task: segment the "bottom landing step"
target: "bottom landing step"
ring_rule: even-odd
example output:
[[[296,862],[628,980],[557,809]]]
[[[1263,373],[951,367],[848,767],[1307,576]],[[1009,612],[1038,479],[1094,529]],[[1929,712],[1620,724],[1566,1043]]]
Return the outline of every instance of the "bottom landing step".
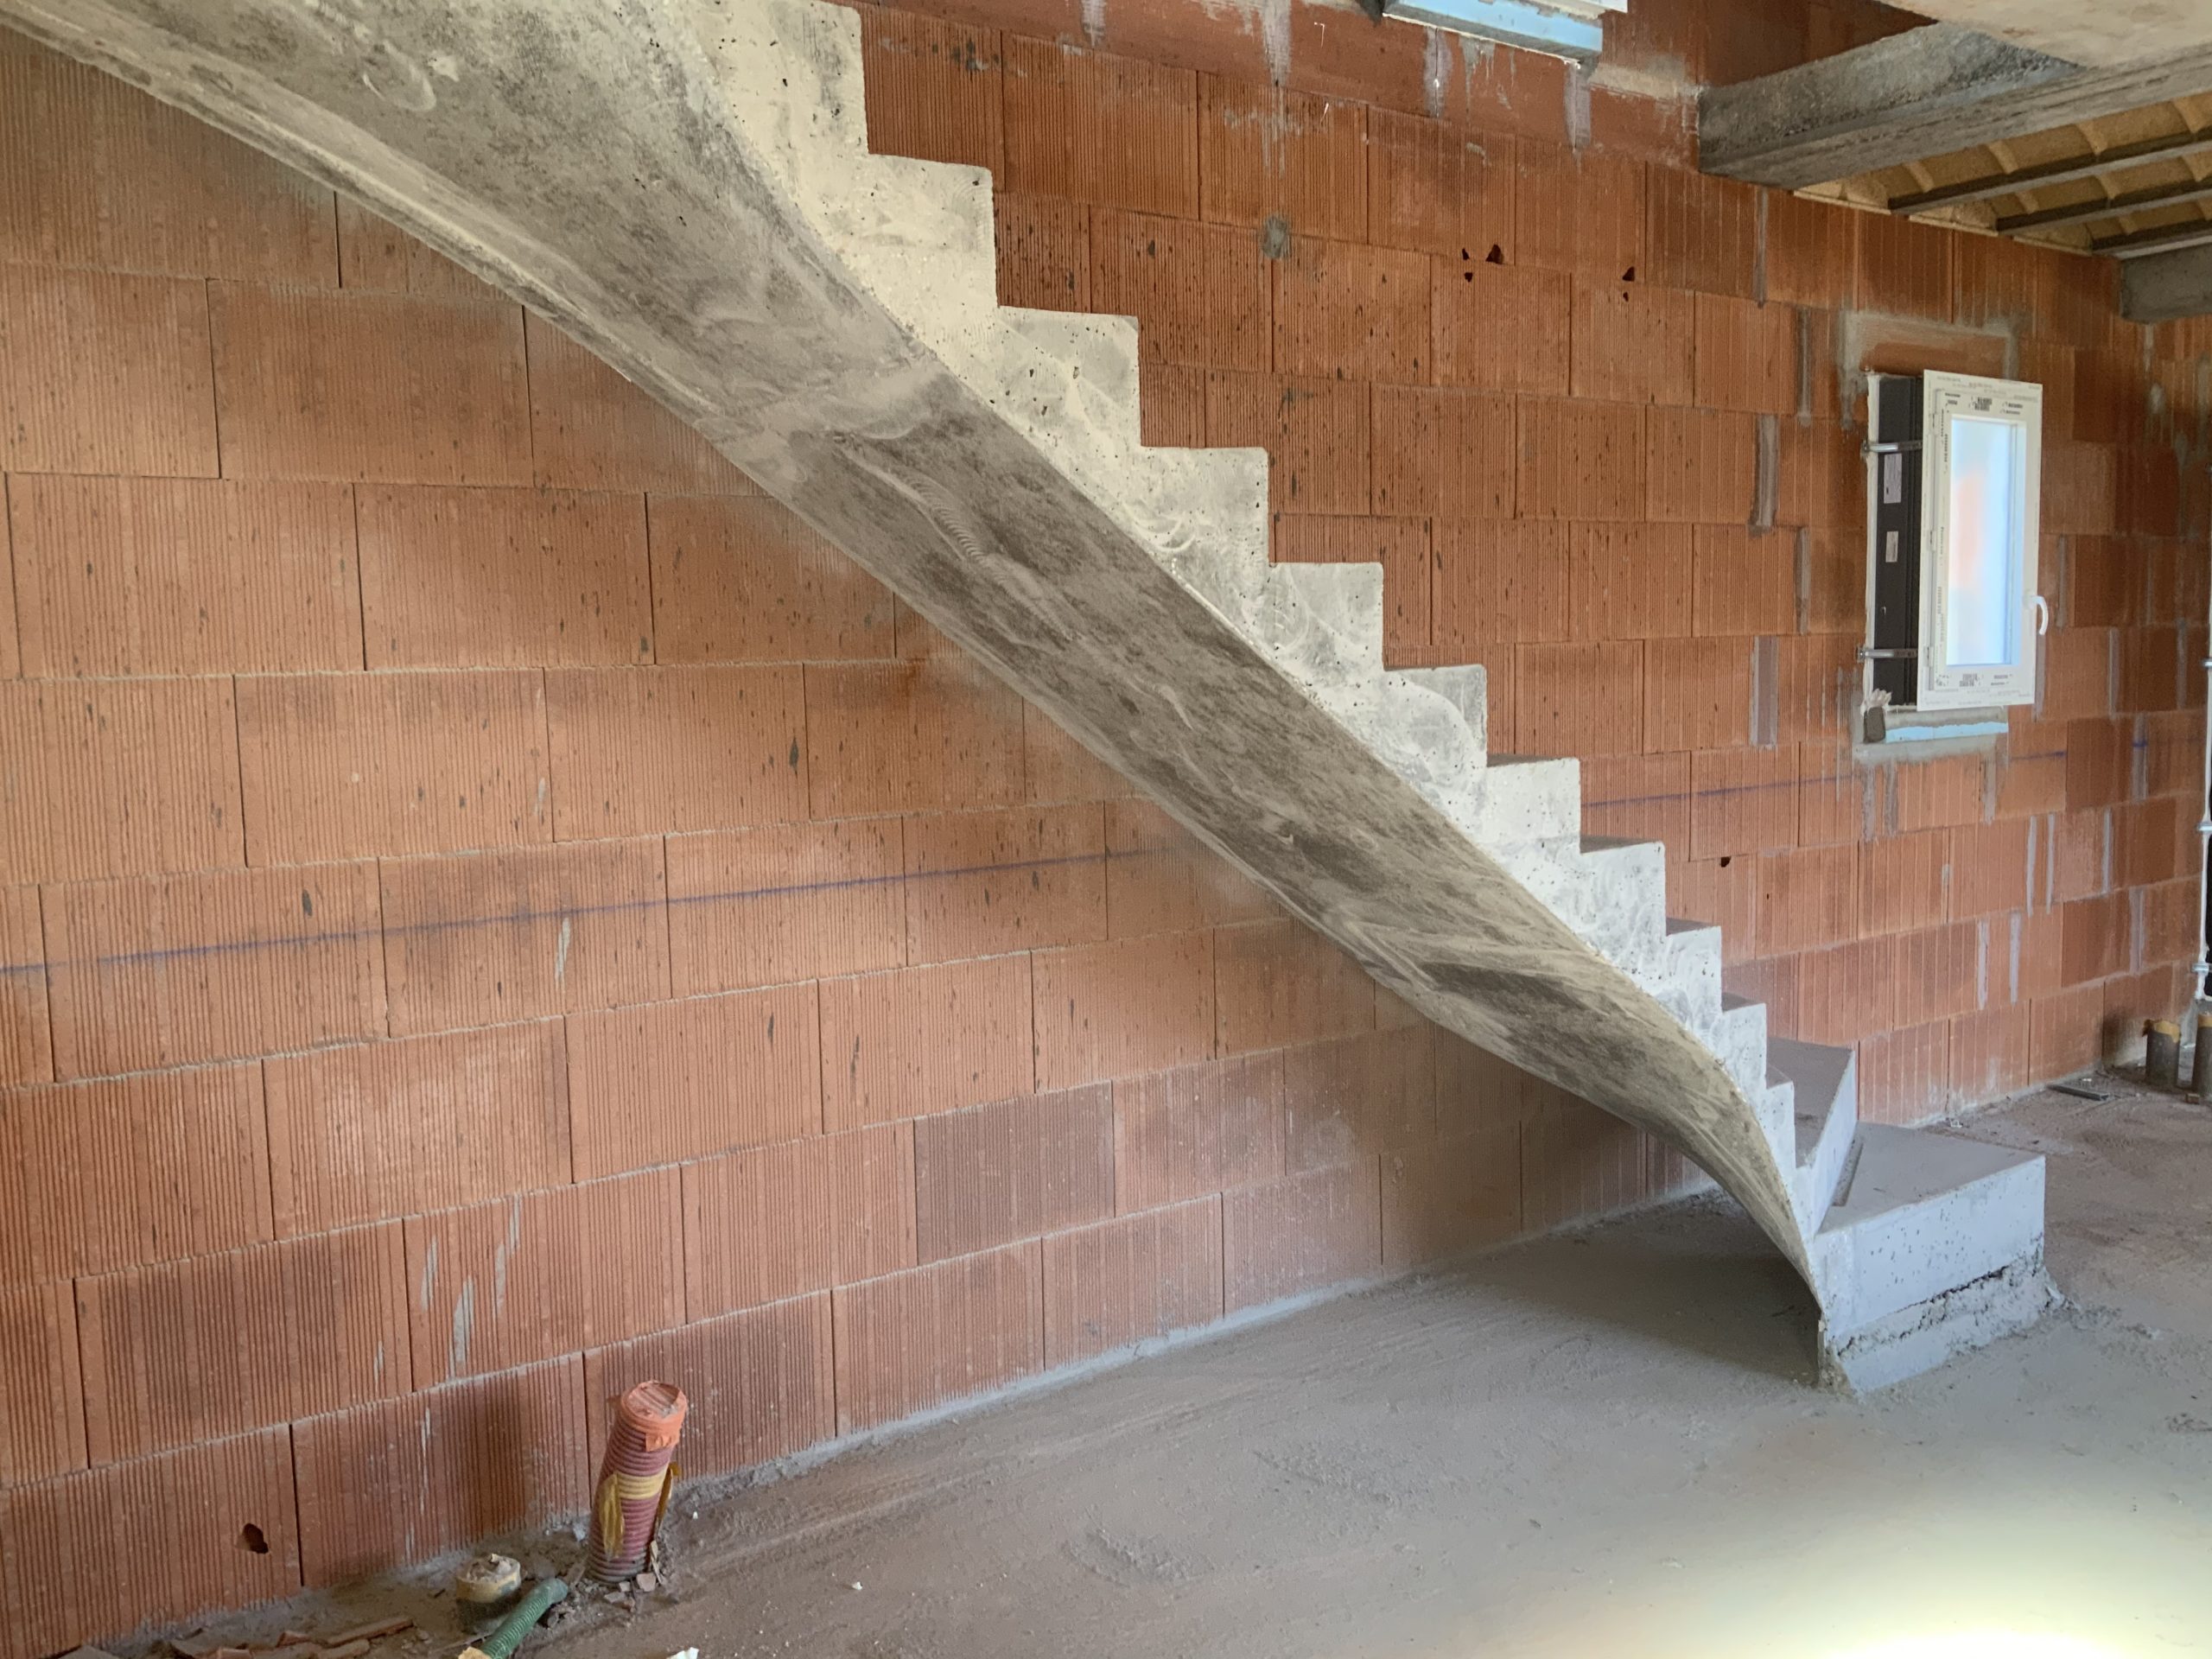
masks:
[[[2058,1299],[2043,1269],[2044,1172],[2043,1159],[1934,1132],[1864,1124],[1859,1128],[1834,1202],[1810,1243],[1812,1264],[1823,1313],[1824,1366],[1834,1377],[1863,1391],[1887,1386],[2031,1324]]]

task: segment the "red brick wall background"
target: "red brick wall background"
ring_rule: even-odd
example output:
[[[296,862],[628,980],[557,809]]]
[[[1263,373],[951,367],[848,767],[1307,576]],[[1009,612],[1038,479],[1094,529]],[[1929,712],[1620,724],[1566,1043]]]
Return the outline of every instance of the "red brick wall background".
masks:
[[[117,84],[0,37],[0,1659],[23,1659],[148,1618],[334,1581],[581,1506],[608,1393],[656,1372],[694,1391],[687,1470],[732,1470],[1156,1333],[1678,1188],[1678,1160],[1415,1020],[583,351],[366,213]],[[2201,580],[2171,437],[2198,433],[2196,337],[2123,329],[2095,271],[1709,184],[1682,170],[1683,109],[1593,90],[1586,149],[1559,66],[1512,52],[1424,63],[1421,34],[1296,6],[1286,87],[1274,87],[1256,36],[1176,7],[1109,4],[1103,53],[1058,0],[1007,1],[980,21],[865,12],[877,144],[996,169],[1004,298],[1140,314],[1154,441],[1267,443],[1276,455],[1280,556],[1383,560],[1395,660],[1486,662],[1499,745],[1585,754],[1593,830],[1666,836],[1680,909],[1722,920],[1780,1029],[1862,1043],[1870,1110],[1910,1117],[2078,1065],[2142,1007],[2171,1006],[2186,946]],[[1904,312],[1880,349],[1986,353],[1993,325],[2053,391],[2050,691],[1999,761],[1858,770],[1840,741],[1839,690],[1855,632],[1859,467],[1832,345],[1857,310]],[[1776,465],[1774,531],[1748,530],[1763,453]],[[1647,10],[1643,51],[1701,66]],[[1845,9],[1808,7],[1798,29],[1862,27]]]

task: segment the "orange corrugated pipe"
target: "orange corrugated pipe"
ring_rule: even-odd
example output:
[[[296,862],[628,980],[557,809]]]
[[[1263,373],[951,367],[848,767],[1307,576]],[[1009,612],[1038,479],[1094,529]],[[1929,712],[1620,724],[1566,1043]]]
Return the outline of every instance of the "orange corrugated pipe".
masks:
[[[645,1566],[675,1471],[672,1459],[689,1408],[685,1395],[673,1384],[651,1380],[636,1385],[613,1402],[614,1414],[592,1508],[588,1567],[594,1580],[618,1583],[633,1578]]]

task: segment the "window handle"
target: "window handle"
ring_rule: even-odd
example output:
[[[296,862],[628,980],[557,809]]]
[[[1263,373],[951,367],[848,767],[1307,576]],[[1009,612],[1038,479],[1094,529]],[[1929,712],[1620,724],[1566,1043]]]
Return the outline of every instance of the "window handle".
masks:
[[[2049,630],[2050,609],[2048,601],[2041,594],[2031,595],[2031,604],[2036,620],[2036,632],[2039,637],[2047,634]]]

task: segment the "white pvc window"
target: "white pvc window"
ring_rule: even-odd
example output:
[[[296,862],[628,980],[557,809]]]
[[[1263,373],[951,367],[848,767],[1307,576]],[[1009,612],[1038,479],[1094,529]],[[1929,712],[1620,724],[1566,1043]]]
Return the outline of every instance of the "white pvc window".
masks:
[[[2034,385],[1933,372],[1925,377],[1923,440],[1923,538],[1917,703],[1922,709],[2004,706],[2033,702],[2038,637],[2048,615],[2037,594],[2041,460],[2042,388]]]

